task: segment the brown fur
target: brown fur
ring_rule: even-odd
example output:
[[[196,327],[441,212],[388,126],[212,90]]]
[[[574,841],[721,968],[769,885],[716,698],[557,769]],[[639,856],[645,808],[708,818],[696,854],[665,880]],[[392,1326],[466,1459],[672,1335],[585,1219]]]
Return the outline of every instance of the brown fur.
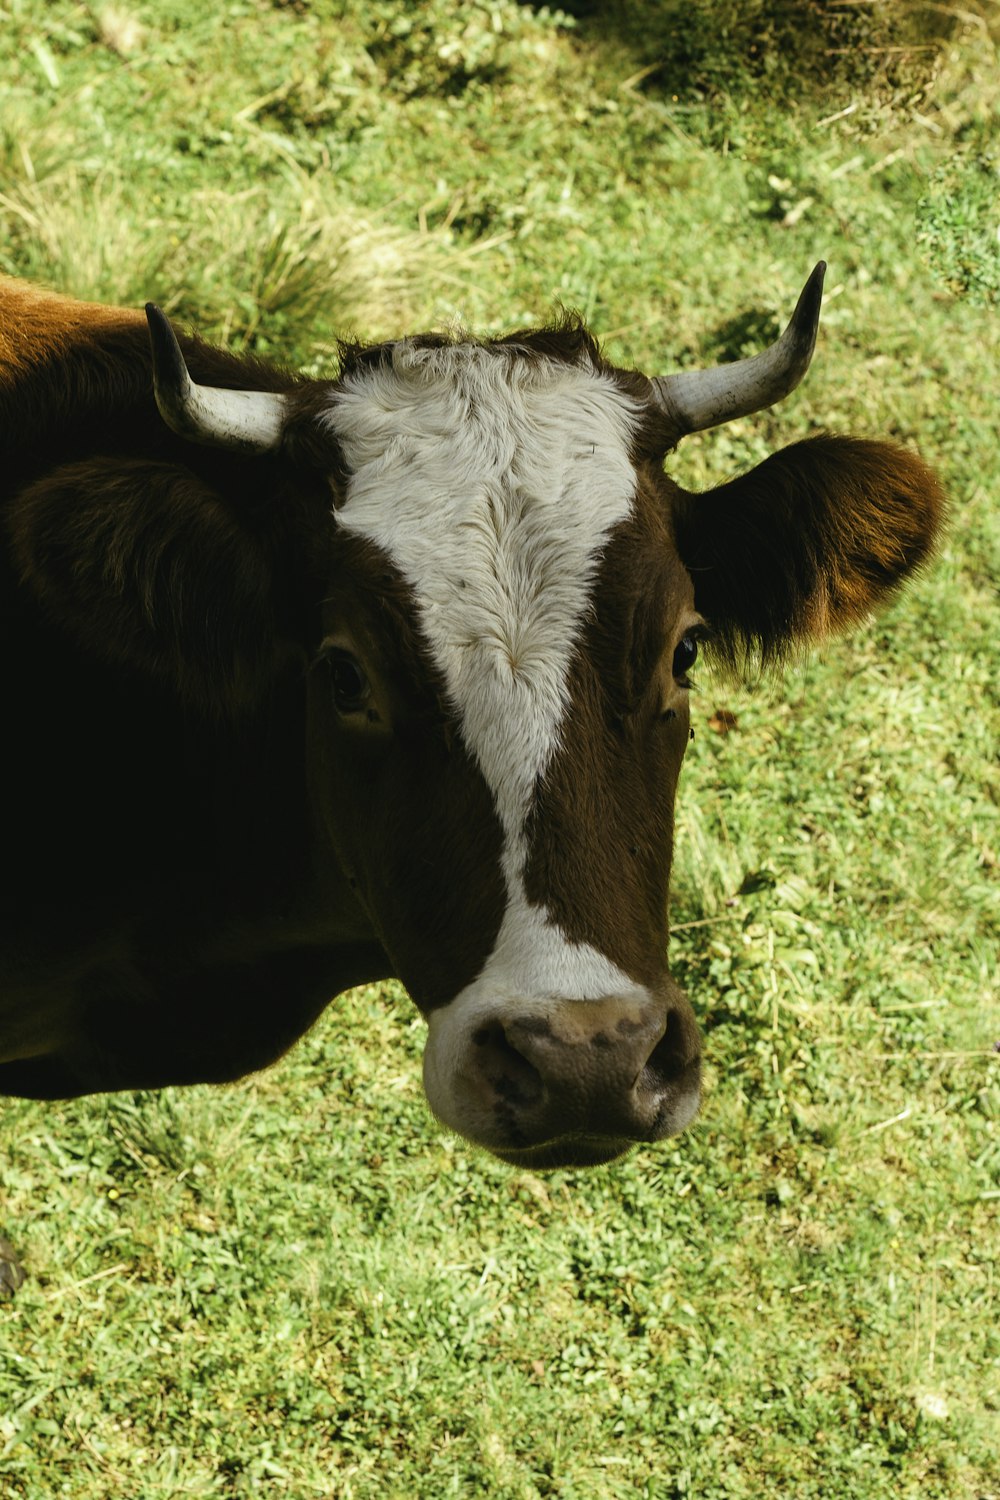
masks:
[[[547,326],[515,331],[498,337],[477,339],[466,330],[448,333],[430,332],[408,338],[407,342],[419,348],[440,349],[459,343],[474,343],[486,348],[507,348],[532,361],[553,360],[568,364],[588,364],[597,371],[611,368],[604,359],[597,341],[576,314],[566,313],[561,319]],[[390,358],[396,341],[369,344],[358,341],[342,341],[340,348],[340,377],[353,377],[367,369],[377,368]]]
[[[239,524],[208,485],[179,465],[109,457],[62,466],[20,492],[12,519],[12,545],[24,581],[35,590],[50,617],[94,654],[163,677],[187,699],[219,704],[257,698],[261,682],[274,674],[278,646],[272,573],[263,546]]]
[[[129,329],[146,331],[142,312],[80,302],[0,275],[0,307],[3,317],[0,326],[0,388],[12,392],[41,362],[63,360],[82,344],[98,349],[110,332]]]
[[[327,824],[341,867],[348,870],[375,918],[380,939],[400,973],[407,976],[418,1004],[426,1011],[445,1003],[476,976],[501,924],[504,896],[499,866],[501,833],[488,790],[465,750],[446,691],[420,633],[413,595],[392,564],[371,543],[347,533],[339,538],[322,610],[322,635],[332,641],[348,636],[375,689],[376,724],[362,723],[344,734],[332,712],[321,658],[310,672],[311,727],[307,737],[308,752],[321,766],[313,777],[316,787],[328,789]],[[352,787],[353,817],[343,819],[344,787]]]
[[[531,853],[525,879],[529,899],[546,906],[568,937],[597,946],[626,972],[653,988],[662,982],[667,941],[667,901],[672,845],[674,795],[690,728],[686,693],[673,683],[670,669],[676,640],[693,613],[691,585],[670,546],[669,519],[655,490],[642,486],[634,517],[618,530],[605,551],[595,594],[597,602],[573,664],[568,718],[560,736],[561,743],[538,794],[528,831]],[[668,704],[672,715],[660,717]]]

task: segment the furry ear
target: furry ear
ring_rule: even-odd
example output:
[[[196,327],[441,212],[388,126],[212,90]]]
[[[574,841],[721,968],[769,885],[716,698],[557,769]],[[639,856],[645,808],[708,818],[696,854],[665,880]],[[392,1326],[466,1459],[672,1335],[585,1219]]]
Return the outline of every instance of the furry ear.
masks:
[[[8,520],[16,566],[48,617],[70,633],[79,644],[108,661],[154,675],[171,683],[182,697],[215,711],[237,708],[254,700],[272,677],[286,644],[278,638],[271,569],[263,543],[241,527],[219,495],[193,472],[178,464],[99,456],[59,468],[22,490],[11,507]]]
[[[712,626],[714,644],[733,665],[754,656],[766,663],[779,658],[794,643],[848,627],[889,597],[928,556],[942,518],[944,502],[936,477],[914,454],[889,444],[825,435],[796,443],[767,458],[749,473],[704,494],[683,493],[676,505],[676,543],[695,586],[695,604]]]

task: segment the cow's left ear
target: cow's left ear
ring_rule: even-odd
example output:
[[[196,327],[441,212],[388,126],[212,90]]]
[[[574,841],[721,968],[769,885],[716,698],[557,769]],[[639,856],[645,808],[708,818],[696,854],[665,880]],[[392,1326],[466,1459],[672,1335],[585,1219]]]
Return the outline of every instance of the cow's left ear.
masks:
[[[929,554],[942,518],[944,500],[935,476],[915,455],[891,444],[822,435],[795,444],[771,456],[742,477],[702,494],[682,492],[675,503],[676,544],[694,582],[696,608],[709,620],[713,640],[724,657],[735,663],[749,656],[774,661],[796,642],[846,628],[884,601]]]
[[[183,465],[114,456],[96,457],[59,468],[24,488],[8,509],[7,526],[20,577],[49,619],[82,648],[116,665],[166,682],[181,697],[215,713],[247,706],[267,687],[290,644],[280,622],[282,593],[268,546],[209,483]]]

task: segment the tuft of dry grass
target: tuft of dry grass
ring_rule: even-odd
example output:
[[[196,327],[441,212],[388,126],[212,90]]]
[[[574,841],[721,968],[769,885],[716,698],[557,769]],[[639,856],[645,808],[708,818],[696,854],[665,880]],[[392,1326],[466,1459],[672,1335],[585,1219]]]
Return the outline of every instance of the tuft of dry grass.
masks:
[[[58,164],[41,176],[33,164],[0,193],[0,221],[10,252],[35,280],[86,300],[133,306],[152,299],[198,328],[203,335],[234,346],[279,353],[290,344],[310,344],[314,363],[323,364],[341,337],[386,338],[427,315],[482,248],[458,245],[446,227],[407,229],[361,212],[299,175],[290,174],[281,195],[250,185],[237,192],[213,188],[197,191],[188,203],[183,224],[176,209],[141,218],[133,195],[116,172]]]

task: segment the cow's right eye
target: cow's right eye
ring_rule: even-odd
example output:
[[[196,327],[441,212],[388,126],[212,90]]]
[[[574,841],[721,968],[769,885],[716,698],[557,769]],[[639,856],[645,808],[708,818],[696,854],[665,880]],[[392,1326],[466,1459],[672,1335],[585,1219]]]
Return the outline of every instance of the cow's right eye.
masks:
[[[367,676],[357,660],[346,652],[336,651],[330,653],[326,659],[334,704],[339,713],[348,714],[360,711],[365,706],[371,691]]]

